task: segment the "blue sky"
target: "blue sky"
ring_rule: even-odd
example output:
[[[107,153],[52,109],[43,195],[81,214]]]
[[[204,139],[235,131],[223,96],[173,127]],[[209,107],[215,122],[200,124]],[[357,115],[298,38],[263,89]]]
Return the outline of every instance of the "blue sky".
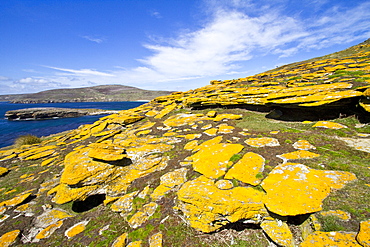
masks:
[[[227,0],[133,0],[0,0],[0,94],[29,93],[58,88],[71,88],[93,86],[107,84],[119,84],[154,90],[168,90],[183,91],[200,87],[208,84],[210,80],[218,79],[223,80],[249,76],[285,64],[323,55],[344,49],[370,38],[370,1],[350,0]]]

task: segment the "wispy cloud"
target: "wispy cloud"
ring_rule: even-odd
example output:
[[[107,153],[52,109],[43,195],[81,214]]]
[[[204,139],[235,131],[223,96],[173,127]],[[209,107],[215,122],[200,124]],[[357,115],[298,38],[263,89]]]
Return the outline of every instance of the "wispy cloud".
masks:
[[[79,36],[82,38],[86,39],[86,40],[94,42],[99,44],[105,41],[105,39],[101,38],[94,37],[92,36],[85,35],[83,36]]]
[[[163,16],[159,13],[161,12],[155,11],[153,11],[149,14],[152,16],[158,19],[161,19],[162,17]]]
[[[111,74],[94,70],[90,69],[78,69],[80,70],[72,69],[63,68],[48,66],[42,66],[44,67],[60,71],[71,73],[77,76],[87,76],[85,75],[92,76],[96,76],[111,77],[115,75]]]

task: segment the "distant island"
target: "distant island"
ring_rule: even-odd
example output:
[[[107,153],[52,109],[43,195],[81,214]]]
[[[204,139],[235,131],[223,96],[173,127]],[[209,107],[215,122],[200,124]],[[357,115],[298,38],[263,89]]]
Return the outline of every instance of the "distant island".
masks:
[[[0,95],[0,101],[8,101],[12,103],[54,103],[77,102],[102,102],[125,101],[151,100],[157,97],[171,94],[174,91],[156,91],[140,89],[135,87],[119,85],[101,85],[101,86],[67,89],[57,89],[44,91],[36,93],[28,94]]]
[[[41,108],[30,108],[15,110],[7,111],[4,116],[9,120],[38,120],[58,118],[78,117],[83,116],[89,115],[93,115],[110,114],[117,113],[118,111],[109,110],[93,109],[84,109],[66,108],[45,107]]]

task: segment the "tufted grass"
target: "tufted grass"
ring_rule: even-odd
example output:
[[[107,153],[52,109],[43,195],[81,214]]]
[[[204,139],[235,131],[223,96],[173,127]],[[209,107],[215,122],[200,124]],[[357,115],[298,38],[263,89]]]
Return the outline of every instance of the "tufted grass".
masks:
[[[37,144],[42,142],[42,139],[34,135],[27,134],[29,135],[24,135],[20,136],[15,140],[14,145],[18,148],[24,145],[30,145]]]

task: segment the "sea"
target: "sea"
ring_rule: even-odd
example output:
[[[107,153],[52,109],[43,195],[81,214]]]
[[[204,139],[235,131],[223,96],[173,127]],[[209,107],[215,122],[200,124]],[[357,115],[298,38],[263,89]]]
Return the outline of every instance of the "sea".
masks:
[[[84,116],[72,118],[64,118],[41,120],[32,120],[10,121],[4,117],[6,111],[29,108],[49,107],[70,108],[88,108],[110,110],[125,110],[137,107],[145,103],[140,101],[126,101],[124,102],[100,102],[56,103],[34,104],[14,104],[7,102],[0,102],[0,148],[12,145],[18,136],[30,134],[40,137],[78,128],[81,125],[93,123],[105,115]]]

